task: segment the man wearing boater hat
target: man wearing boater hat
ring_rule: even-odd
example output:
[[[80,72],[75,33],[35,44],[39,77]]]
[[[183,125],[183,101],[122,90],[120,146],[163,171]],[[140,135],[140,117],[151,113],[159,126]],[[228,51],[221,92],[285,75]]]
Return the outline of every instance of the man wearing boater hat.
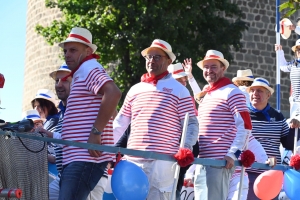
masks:
[[[155,152],[173,155],[177,153],[179,149],[179,142],[182,131],[185,114],[189,112],[189,120],[186,139],[184,146],[189,154],[193,158],[192,151],[192,146],[196,143],[198,127],[193,101],[188,90],[180,83],[173,78],[172,74],[168,73],[167,68],[176,58],[169,43],[159,39],[155,39],[150,46],[141,52],[146,61],[146,67],[147,73],[141,77],[141,82],[131,87],[126,97],[123,105],[113,124],[115,140],[116,143],[131,122],[131,131],[126,148],[132,149]],[[174,162],[141,158],[130,156],[125,156],[125,159],[134,163],[141,167],[148,176],[150,187],[149,193],[146,199],[153,200],[170,200],[174,178]]]
[[[67,65],[72,72],[61,81],[71,76],[72,80],[70,94],[67,101],[67,105],[62,126],[62,139],[95,144],[108,145],[113,145],[113,136],[112,131],[105,131],[105,134],[102,134],[104,130],[108,128],[107,125],[115,110],[121,96],[121,92],[111,79],[106,73],[104,69],[96,60],[100,57],[93,53],[97,50],[96,44],[92,44],[92,35],[88,29],[74,27],[71,31],[67,39],[58,45],[63,48],[65,61]],[[59,200],[70,199],[86,199],[90,192],[96,185],[105,172],[108,163],[116,155],[105,152],[101,152],[94,150],[89,150],[77,147],[67,146],[63,146],[63,167],[60,184]]]
[[[271,96],[274,92],[274,90],[266,79],[259,77],[253,80],[253,82],[251,86],[247,88],[250,98],[249,110],[253,127],[252,130],[252,134],[255,138],[260,143],[267,153],[268,157],[276,157],[277,163],[281,163],[281,157],[279,149],[280,143],[281,143],[283,147],[289,150],[293,150],[293,137],[289,137],[289,128],[284,117],[281,112],[278,111],[271,107],[268,102]],[[249,186],[248,199],[258,200],[254,192],[253,187],[255,181],[258,176],[266,170],[250,168],[246,170],[248,174],[249,182]]]
[[[245,97],[242,93],[228,78],[224,77],[224,74],[229,65],[228,61],[224,58],[221,52],[214,50],[208,50],[203,60],[196,64],[203,70],[203,75],[209,86],[206,90],[206,94],[199,105],[198,111],[199,131],[199,157],[204,158],[221,159],[226,161],[226,167],[216,167],[197,165],[195,173],[195,199],[222,200],[226,200],[228,193],[230,179],[235,169],[234,162],[239,156],[245,145],[247,134],[252,128],[250,117],[246,104]],[[207,186],[208,194],[203,196],[203,191],[206,190],[205,183]],[[206,178],[202,175],[206,173]]]

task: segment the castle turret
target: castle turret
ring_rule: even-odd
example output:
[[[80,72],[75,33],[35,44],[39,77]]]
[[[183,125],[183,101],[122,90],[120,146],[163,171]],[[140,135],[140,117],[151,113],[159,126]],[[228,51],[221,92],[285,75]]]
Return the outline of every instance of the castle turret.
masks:
[[[54,92],[54,81],[49,77],[49,73],[57,68],[61,65],[63,61],[58,57],[61,51],[58,46],[51,46],[47,44],[44,38],[35,31],[35,28],[37,24],[44,26],[50,25],[53,20],[61,18],[61,13],[58,8],[52,9],[45,7],[45,0],[27,0],[27,13],[26,36],[26,52],[25,57],[24,80],[24,87],[22,107],[23,111],[27,110],[31,108],[30,101],[34,98],[36,93],[38,89],[45,88],[50,89]]]

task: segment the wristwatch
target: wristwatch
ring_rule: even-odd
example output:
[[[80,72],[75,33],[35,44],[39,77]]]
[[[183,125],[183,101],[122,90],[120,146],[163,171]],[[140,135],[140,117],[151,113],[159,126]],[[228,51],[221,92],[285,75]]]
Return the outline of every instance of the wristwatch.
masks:
[[[91,130],[92,133],[96,135],[101,135],[102,133],[100,130],[99,132],[97,128],[93,126]]]

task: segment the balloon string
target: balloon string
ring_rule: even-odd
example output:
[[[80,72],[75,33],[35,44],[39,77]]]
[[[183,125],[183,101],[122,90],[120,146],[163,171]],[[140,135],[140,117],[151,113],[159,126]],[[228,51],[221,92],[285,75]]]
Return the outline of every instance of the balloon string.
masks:
[[[115,168],[117,164],[118,164],[122,157],[120,152],[118,152],[117,158],[115,164],[114,163],[114,168]]]

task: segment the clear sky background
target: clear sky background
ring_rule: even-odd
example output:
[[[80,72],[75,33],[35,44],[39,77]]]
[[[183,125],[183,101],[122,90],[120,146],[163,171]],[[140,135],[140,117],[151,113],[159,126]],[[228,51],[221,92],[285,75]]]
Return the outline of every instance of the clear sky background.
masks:
[[[26,27],[26,18],[27,0],[9,0],[5,1],[1,1],[0,12],[0,41],[0,73],[4,74],[5,80],[5,84],[3,89],[0,89],[0,93],[1,103],[0,107],[5,108],[0,110],[0,119],[10,122],[18,121],[21,119],[22,111],[23,85],[24,76],[25,56]]]

